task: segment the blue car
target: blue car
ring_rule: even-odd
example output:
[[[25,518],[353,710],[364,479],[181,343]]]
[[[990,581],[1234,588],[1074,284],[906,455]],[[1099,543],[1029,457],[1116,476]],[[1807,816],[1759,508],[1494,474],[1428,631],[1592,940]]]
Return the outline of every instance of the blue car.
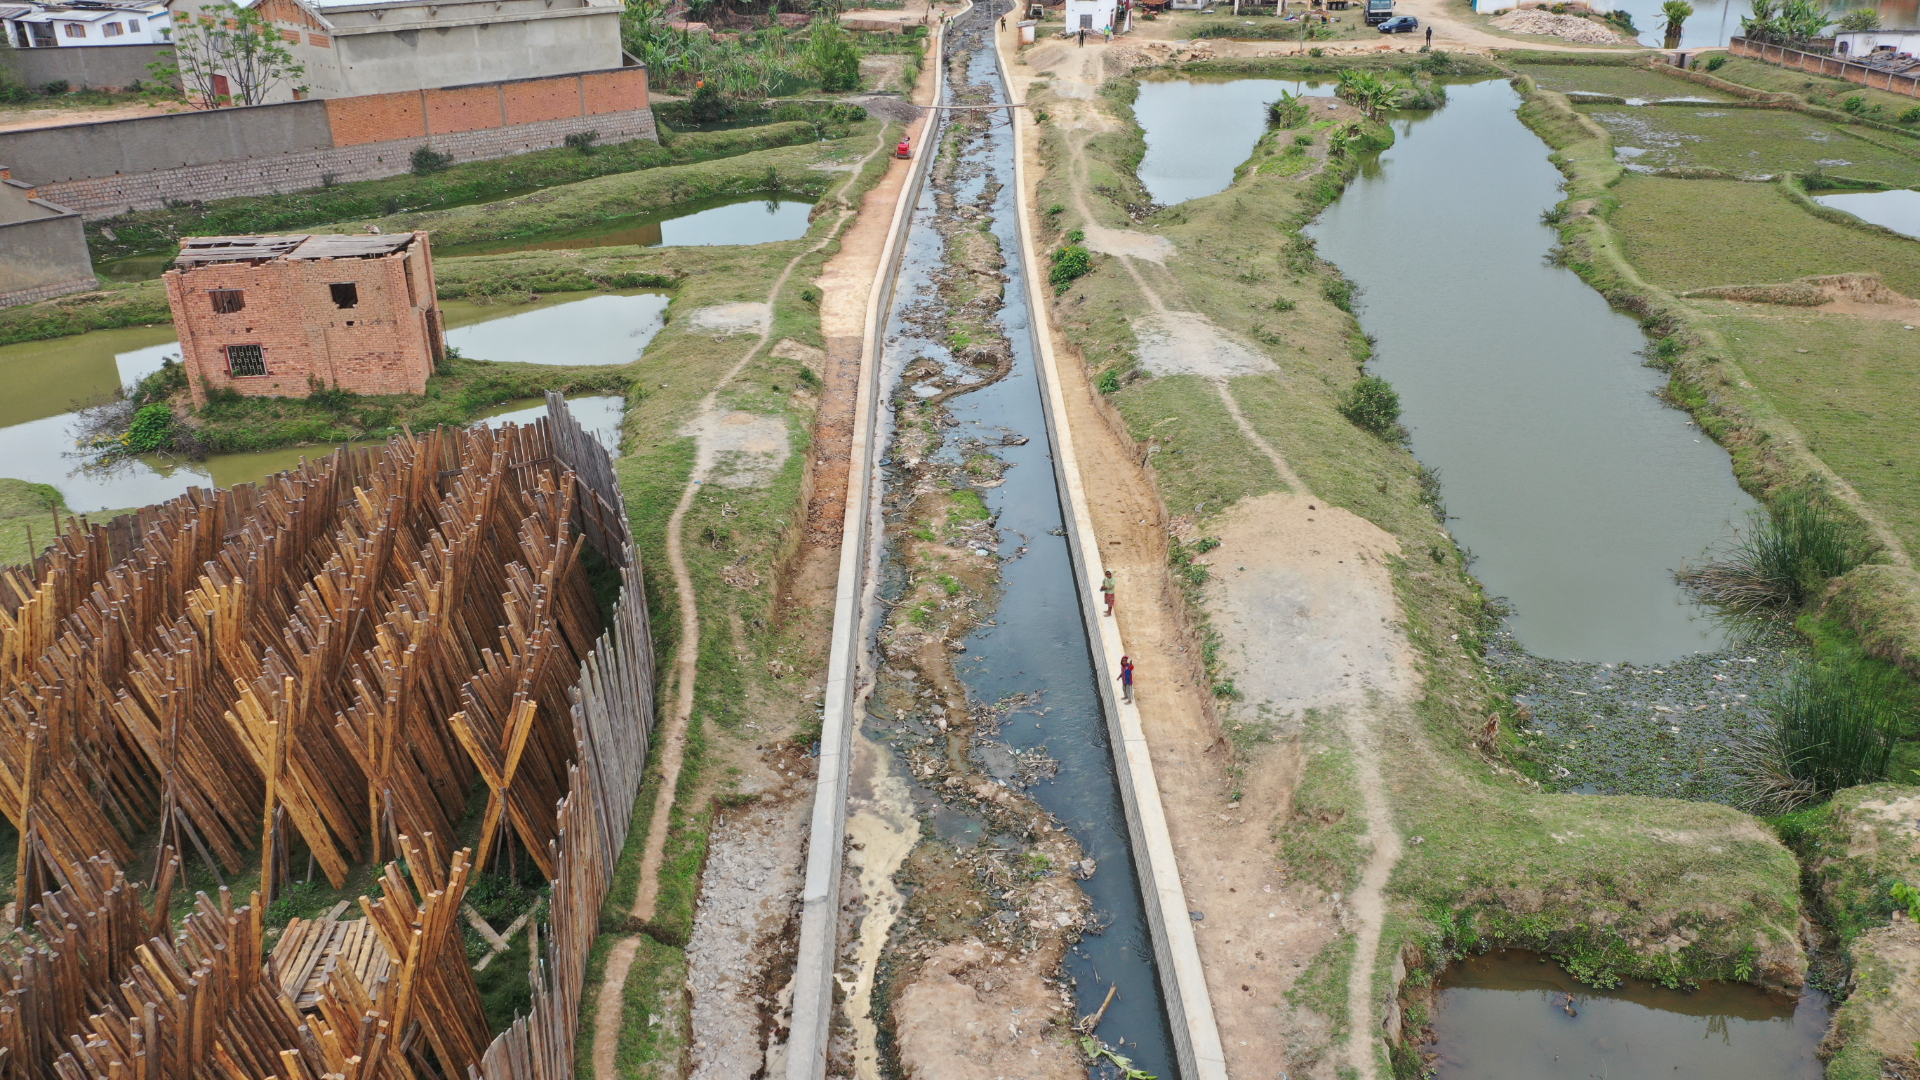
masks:
[[[1379,24],[1378,28],[1381,33],[1401,33],[1412,32],[1418,28],[1418,21],[1414,16],[1402,15],[1387,20]]]

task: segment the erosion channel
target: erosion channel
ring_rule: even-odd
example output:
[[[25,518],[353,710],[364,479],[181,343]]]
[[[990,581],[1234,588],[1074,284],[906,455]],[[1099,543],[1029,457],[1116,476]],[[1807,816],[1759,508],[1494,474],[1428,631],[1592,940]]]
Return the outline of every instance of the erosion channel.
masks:
[[[938,153],[912,222],[884,344],[881,378],[892,422],[883,459],[885,533],[875,683],[856,756],[845,901],[865,903],[851,970],[842,973],[856,1045],[846,1048],[860,1077],[877,1077],[883,1055],[907,1075],[958,1075],[1051,1077],[1087,1075],[1083,1054],[1057,1027],[1099,1012],[1111,988],[1119,988],[1096,1031],[1111,1051],[1161,1078],[1176,1074],[1100,698],[1069,553],[1029,323],[1030,300],[1017,252],[1011,133],[1003,110],[953,110],[920,152]],[[980,105],[1007,100],[988,32],[999,11],[981,4],[949,33],[946,105]],[[1118,1075],[1114,1062],[1103,1058],[1094,1075]]]

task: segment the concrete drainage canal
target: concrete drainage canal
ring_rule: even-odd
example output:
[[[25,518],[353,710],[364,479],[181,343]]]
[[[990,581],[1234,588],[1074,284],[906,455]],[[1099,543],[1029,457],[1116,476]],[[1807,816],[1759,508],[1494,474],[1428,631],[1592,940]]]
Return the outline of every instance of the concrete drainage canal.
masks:
[[[937,154],[913,217],[885,335],[881,378],[884,551],[872,648],[875,683],[856,741],[841,910],[858,921],[843,928],[840,983],[847,1024],[837,1025],[830,1074],[946,1076],[957,1059],[975,1076],[1121,1076],[1126,1066],[1165,1078],[1177,1074],[1066,536],[1029,326],[1030,302],[1018,255],[1011,133],[1004,110],[953,110],[920,151]],[[982,4],[948,32],[946,105],[986,105],[1007,100],[988,32],[998,11]],[[1063,1025],[1092,1032],[1096,1042],[1062,1034]]]

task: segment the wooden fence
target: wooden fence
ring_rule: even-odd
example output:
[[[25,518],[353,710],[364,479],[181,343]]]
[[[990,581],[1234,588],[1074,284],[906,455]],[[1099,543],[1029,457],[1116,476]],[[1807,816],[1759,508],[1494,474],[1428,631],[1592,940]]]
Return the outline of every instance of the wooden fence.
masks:
[[[1730,38],[1729,51],[1734,55],[1757,59],[1787,67],[1845,80],[1854,83],[1920,99],[1920,75],[1892,72],[1850,60],[1768,43],[1751,41],[1743,37]]]
[[[622,847],[653,724],[653,657],[639,566],[611,458],[552,395],[550,417],[533,425],[398,437],[380,451],[343,451],[251,487],[190,495],[92,529],[72,528],[31,566],[0,573],[0,659],[9,680],[0,719],[0,801],[20,830],[20,897],[16,917],[34,916],[32,933],[0,942],[0,1080],[309,1080],[313,1077],[570,1077],[580,989],[612,863]],[[466,880],[514,836],[554,883],[546,952],[533,950],[534,1011],[491,1043],[456,924]],[[167,905],[183,856],[237,871],[256,828],[265,900],[286,876],[293,832],[337,886],[355,861],[404,852],[410,875],[388,862],[382,901],[361,900],[369,926],[295,925],[264,960],[260,894],[250,906],[204,897],[179,935],[168,935]],[[620,603],[603,635],[581,543],[622,576]],[[490,793],[476,856],[451,844],[475,775]],[[151,914],[124,878],[137,841],[154,849]]]

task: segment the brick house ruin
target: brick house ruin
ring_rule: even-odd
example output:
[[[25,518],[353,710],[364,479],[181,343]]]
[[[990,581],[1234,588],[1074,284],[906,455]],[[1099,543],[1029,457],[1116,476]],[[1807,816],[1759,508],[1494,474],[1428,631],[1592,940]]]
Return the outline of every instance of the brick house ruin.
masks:
[[[198,237],[184,239],[175,268],[163,274],[194,402],[204,407],[209,389],[229,389],[248,396],[307,397],[316,389],[340,389],[362,394],[421,394],[444,348],[427,232],[389,235],[321,235]]]

